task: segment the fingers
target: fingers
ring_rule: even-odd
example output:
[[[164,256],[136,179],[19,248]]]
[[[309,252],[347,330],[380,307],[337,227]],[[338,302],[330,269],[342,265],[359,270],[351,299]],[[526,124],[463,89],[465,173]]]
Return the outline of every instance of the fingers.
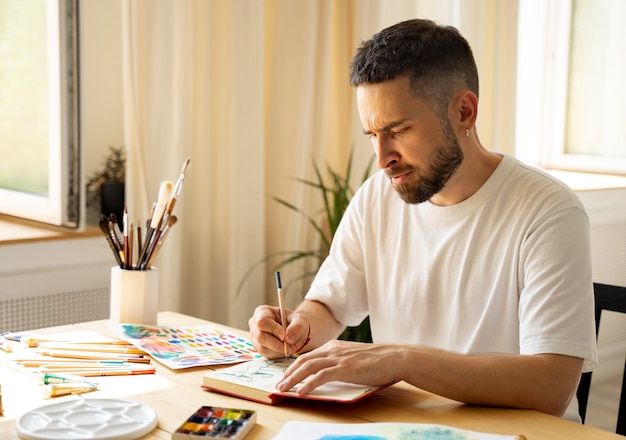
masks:
[[[279,308],[265,305],[257,307],[249,321],[250,335],[251,342],[257,351],[263,356],[267,358],[277,358],[285,356],[284,345],[283,341],[287,342],[289,355],[295,354],[300,349],[304,346],[309,336],[310,326],[307,320],[302,318],[300,315],[287,310],[287,321],[288,325],[286,334],[280,323],[280,313]]]
[[[310,340],[311,328],[310,324],[307,319],[301,315],[293,312],[288,319],[288,326],[286,331],[285,340],[289,347],[289,355],[300,353],[306,347]]]
[[[275,387],[280,391],[288,391],[297,386],[296,391],[300,394],[307,394],[322,384],[331,380],[331,365],[326,358],[307,358],[305,354],[295,360],[285,373]]]
[[[284,337],[284,332],[281,325],[278,322],[278,316],[274,307],[267,306],[258,306],[253,315],[248,322],[250,331],[250,338],[253,345],[259,354],[267,358],[275,358],[280,356],[283,351],[283,345],[282,341]]]
[[[346,373],[338,363],[336,359],[319,349],[307,354],[299,356],[287,370],[275,387],[280,391],[287,391],[292,390],[302,395],[308,394],[320,386],[326,383],[339,380],[346,382],[354,382],[345,377]],[[357,379],[353,381],[357,384]]]
[[[330,341],[323,346],[309,353],[304,354],[298,357],[286,371],[283,376],[277,384],[278,391],[286,391],[298,386],[297,391],[300,394],[306,394],[323,384],[330,381],[335,380],[336,367],[338,363],[335,354],[341,352],[340,347],[337,341]]]
[[[322,346],[297,358],[287,370],[276,386],[279,391],[286,391],[294,389],[300,394],[305,394],[309,393],[318,387],[332,381],[341,381],[359,384],[376,385],[384,384],[393,381],[397,374],[393,367],[396,357],[394,348],[369,344],[332,340]]]

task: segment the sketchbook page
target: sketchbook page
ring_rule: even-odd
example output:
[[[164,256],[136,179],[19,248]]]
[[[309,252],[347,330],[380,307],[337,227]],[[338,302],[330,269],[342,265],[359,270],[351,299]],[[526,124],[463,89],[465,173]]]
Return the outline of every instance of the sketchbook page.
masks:
[[[157,361],[172,369],[180,369],[201,366],[231,364],[247,361],[260,357],[253,347],[251,342],[242,337],[226,331],[218,327],[211,325],[176,327],[154,326],[121,323],[123,324],[111,324],[119,337],[146,352]]]
[[[311,399],[349,401],[378,388],[342,382],[330,382],[322,385],[313,391],[303,396],[297,394],[298,385],[288,392],[278,392],[276,384],[294,359],[287,359],[270,360],[261,358],[223,369],[207,373],[204,375],[219,380],[265,391],[269,394],[273,394]]]
[[[336,440],[357,438],[361,440],[485,440],[523,440],[523,436],[493,434],[471,431],[444,425],[407,423],[362,423],[350,424],[306,422],[290,421],[285,423],[279,433],[275,436],[273,440],[291,440],[296,438],[300,440],[320,440],[329,439]]]

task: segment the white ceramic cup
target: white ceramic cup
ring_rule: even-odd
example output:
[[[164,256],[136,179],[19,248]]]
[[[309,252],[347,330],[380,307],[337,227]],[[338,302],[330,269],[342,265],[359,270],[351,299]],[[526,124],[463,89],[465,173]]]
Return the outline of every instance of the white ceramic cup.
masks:
[[[159,294],[159,275],[158,270],[155,266],[148,270],[127,270],[115,265],[111,270],[110,318],[112,322],[152,325],[157,325]]]

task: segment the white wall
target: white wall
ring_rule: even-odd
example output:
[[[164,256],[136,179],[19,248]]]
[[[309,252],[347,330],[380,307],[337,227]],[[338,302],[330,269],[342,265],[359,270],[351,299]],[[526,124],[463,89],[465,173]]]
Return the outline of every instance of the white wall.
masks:
[[[89,0],[79,2],[80,51],[79,56],[80,69],[81,143],[83,158],[83,174],[87,176],[101,165],[109,146],[122,146],[124,141],[123,124],[122,87],[121,0]]]

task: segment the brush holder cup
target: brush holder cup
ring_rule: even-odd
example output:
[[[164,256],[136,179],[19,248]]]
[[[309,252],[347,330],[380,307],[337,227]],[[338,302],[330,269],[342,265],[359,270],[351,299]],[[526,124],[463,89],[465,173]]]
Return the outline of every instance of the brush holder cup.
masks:
[[[111,270],[110,318],[112,322],[151,325],[157,325],[159,295],[159,273],[157,268],[153,267],[148,270],[127,270],[115,265]]]

